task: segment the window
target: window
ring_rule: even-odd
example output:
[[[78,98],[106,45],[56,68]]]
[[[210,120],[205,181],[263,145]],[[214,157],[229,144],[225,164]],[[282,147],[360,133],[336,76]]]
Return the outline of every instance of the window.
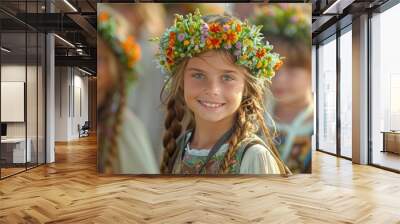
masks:
[[[327,42],[320,45],[318,49],[318,86],[318,117],[318,149],[324,151],[332,153],[336,153],[336,40],[336,36],[332,36]]]
[[[371,156],[373,164],[397,170],[400,170],[400,149],[396,155],[396,150],[400,148],[400,134],[392,133],[392,131],[400,131],[400,105],[399,101],[400,89],[400,64],[398,61],[398,53],[400,49],[398,42],[400,34],[395,28],[400,20],[400,5],[397,5],[379,14],[375,14],[371,19],[371,23],[372,35],[371,39],[372,43],[371,56],[372,63],[371,80],[371,118],[372,152]],[[388,148],[389,144],[394,144],[393,150]],[[385,135],[391,138],[384,139]]]
[[[0,178],[4,178],[11,175],[18,173],[45,163],[45,60],[46,56],[45,47],[45,34],[34,28],[31,28],[22,22],[0,11],[0,17],[10,22],[0,24],[0,45],[1,49],[0,66],[0,79],[1,83],[0,88],[2,94],[1,98],[14,95],[17,100],[8,104],[14,106],[18,111],[13,110],[3,102],[0,106],[0,111],[4,114],[17,116],[1,117],[2,127],[6,127],[0,148]],[[14,9],[18,6],[17,11],[22,15],[25,13],[38,13],[42,12],[41,5],[44,5],[45,1],[23,2],[15,2],[9,1],[0,3],[1,6],[9,6]]]
[[[352,158],[352,37],[351,26],[347,27],[349,28],[344,29],[340,37],[340,123],[340,154],[345,157]]]

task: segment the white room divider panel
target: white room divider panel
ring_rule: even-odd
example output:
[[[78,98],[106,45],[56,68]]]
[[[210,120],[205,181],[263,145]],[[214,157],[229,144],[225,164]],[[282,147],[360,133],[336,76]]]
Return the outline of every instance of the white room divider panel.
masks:
[[[1,111],[1,122],[24,122],[24,92],[25,94],[24,86],[24,82],[1,82],[1,108],[3,108]]]

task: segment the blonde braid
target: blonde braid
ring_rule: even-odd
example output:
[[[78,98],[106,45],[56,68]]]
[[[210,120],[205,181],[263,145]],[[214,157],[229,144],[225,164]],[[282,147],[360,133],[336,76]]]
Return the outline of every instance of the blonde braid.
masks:
[[[118,137],[121,132],[123,108],[125,107],[126,103],[126,95],[125,80],[124,75],[120,75],[118,80],[119,92],[118,90],[119,99],[118,106],[115,117],[115,122],[113,123],[112,130],[112,136],[110,140],[110,147],[109,149],[107,158],[105,162],[105,173],[106,173],[110,174],[120,170],[120,165],[118,149]]]
[[[235,157],[240,141],[246,137],[250,131],[252,127],[251,123],[247,118],[243,105],[239,107],[237,114],[237,117],[236,126],[235,130],[229,141],[229,146],[224,158],[222,165],[220,168],[220,173],[227,173],[229,172],[229,168]]]
[[[281,174],[286,175],[291,174],[290,170],[286,167],[284,163],[281,159],[279,153],[272,140],[273,137],[269,130],[266,126],[264,116],[264,111],[265,113],[263,102],[264,87],[250,80],[245,91],[244,95],[249,95],[250,93],[251,97],[246,97],[242,102],[237,112],[237,126],[235,131],[229,141],[229,147],[225,156],[222,164],[220,168],[220,173],[225,173],[229,172],[229,167],[233,160],[235,155],[236,155],[239,143],[244,139],[248,137],[253,133],[254,134],[260,130],[265,140],[266,145],[270,150],[272,155],[275,159],[279,168]]]
[[[184,116],[184,111],[181,105],[175,99],[171,98],[167,104],[167,114],[164,125],[166,130],[163,139],[163,144],[164,148],[165,148],[161,165],[160,170],[161,173],[171,173],[172,171],[168,169],[168,163],[170,159],[173,155],[177,149],[176,140],[182,132],[182,126],[181,122]]]
[[[229,172],[229,168],[231,163],[232,163],[232,159],[236,153],[237,149],[237,147],[236,146],[239,141],[240,136],[241,134],[241,130],[238,128],[236,128],[228,143],[229,143],[228,149],[226,153],[223,161],[220,167],[219,172],[220,174],[224,174]]]
[[[164,124],[165,128],[165,132],[163,138],[163,143],[164,149],[163,158],[160,165],[160,172],[163,174],[169,174],[173,171],[168,169],[168,164],[170,159],[174,154],[177,149],[176,141],[182,132],[183,128],[182,122],[185,117],[184,101],[183,96],[183,73],[188,61],[187,59],[184,59],[177,67],[176,73],[165,82],[160,94],[160,99],[166,107],[166,116]]]

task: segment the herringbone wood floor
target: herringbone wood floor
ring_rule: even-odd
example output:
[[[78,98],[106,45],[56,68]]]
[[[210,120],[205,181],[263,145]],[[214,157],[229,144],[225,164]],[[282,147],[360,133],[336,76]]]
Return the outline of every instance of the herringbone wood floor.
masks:
[[[99,176],[96,172],[96,144],[94,136],[66,144],[58,144],[56,148],[56,163],[40,167],[4,180],[0,181],[0,223],[177,223],[326,223],[400,223],[400,175],[368,166],[352,165],[351,162],[318,152],[313,155],[313,175],[296,175],[288,178],[274,177],[235,177],[213,178],[191,177],[187,178],[167,177],[162,178],[146,177],[116,176],[111,177]]]

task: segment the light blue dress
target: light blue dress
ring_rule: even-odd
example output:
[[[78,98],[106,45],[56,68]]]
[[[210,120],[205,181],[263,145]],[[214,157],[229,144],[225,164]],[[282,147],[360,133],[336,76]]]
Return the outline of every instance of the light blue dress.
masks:
[[[313,134],[313,127],[314,129],[313,119],[309,118],[313,116],[314,109],[313,104],[309,104],[303,111],[299,113],[291,123],[282,123],[275,121],[274,125],[270,120],[267,124],[271,129],[275,126],[278,133],[278,138],[274,140],[277,142],[277,147],[279,151],[281,158],[293,173],[311,173],[311,155],[312,157],[311,148],[311,138]],[[269,111],[274,111],[274,103],[270,103]]]

